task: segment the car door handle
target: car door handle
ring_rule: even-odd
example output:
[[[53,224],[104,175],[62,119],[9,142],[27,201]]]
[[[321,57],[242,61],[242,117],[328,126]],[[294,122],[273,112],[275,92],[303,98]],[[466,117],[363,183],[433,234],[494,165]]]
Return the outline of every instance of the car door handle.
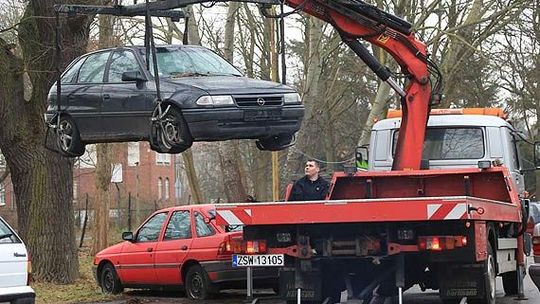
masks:
[[[111,98],[109,94],[103,94],[103,99],[106,100],[110,100]]]
[[[16,257],[24,257],[28,256],[24,253],[18,253],[17,252],[13,253],[13,256]]]
[[[189,248],[187,247],[189,246],[185,245],[181,247],[181,250],[186,250]]]
[[[147,248],[147,252],[152,252],[153,250],[153,248],[151,247],[149,248]]]

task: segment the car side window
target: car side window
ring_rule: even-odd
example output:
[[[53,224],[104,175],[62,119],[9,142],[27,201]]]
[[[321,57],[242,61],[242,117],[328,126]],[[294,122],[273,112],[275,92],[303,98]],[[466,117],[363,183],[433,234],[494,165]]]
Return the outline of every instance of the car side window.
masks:
[[[77,76],[77,75],[82,64],[85,62],[86,58],[81,58],[65,72],[61,79],[61,83],[63,84],[72,83],[76,80]]]
[[[181,210],[179,211],[175,211],[172,215],[167,226],[165,233],[164,240],[188,239],[192,237],[191,228],[190,212],[186,210]]]
[[[0,245],[3,244],[8,244],[19,243],[21,242],[17,237],[13,231],[1,220],[0,221]]]
[[[203,237],[212,235],[216,234],[214,229],[210,224],[206,223],[201,213],[195,212],[194,217],[195,218],[196,232],[198,237]]]
[[[79,71],[78,78],[78,83],[102,83],[104,75],[106,65],[110,54],[110,52],[102,52],[89,55],[82,65]]]
[[[146,222],[138,231],[136,241],[139,242],[153,242],[158,240],[161,229],[165,220],[167,216],[167,212],[162,212],[155,215]]]
[[[109,70],[108,82],[115,83],[122,82],[122,73],[132,71],[140,71],[140,67],[136,60],[135,56],[132,51],[124,50],[120,50],[122,51],[117,51],[113,53]]]

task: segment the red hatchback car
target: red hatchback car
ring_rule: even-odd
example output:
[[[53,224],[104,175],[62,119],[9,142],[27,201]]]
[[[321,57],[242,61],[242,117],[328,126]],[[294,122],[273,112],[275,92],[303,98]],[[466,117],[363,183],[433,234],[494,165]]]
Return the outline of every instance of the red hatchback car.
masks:
[[[125,232],[121,235],[125,241],[102,250],[94,257],[94,271],[97,282],[104,293],[120,293],[125,288],[184,288],[188,297],[195,299],[206,299],[217,293],[223,288],[245,288],[246,272],[245,268],[233,268],[229,243],[242,239],[242,232],[227,232],[225,227],[215,225],[215,205],[191,205],[167,208],[155,212],[140,226],[136,233]],[[277,288],[277,269],[267,268],[254,268],[254,287]]]

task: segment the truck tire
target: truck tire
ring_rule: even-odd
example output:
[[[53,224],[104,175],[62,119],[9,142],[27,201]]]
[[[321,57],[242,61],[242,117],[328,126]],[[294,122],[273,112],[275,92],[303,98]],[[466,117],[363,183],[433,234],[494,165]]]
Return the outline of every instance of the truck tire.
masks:
[[[517,272],[515,271],[511,271],[513,272],[508,272],[503,274],[502,276],[503,288],[504,290],[506,295],[517,295],[518,293],[518,287]]]
[[[484,271],[485,269],[484,278],[484,285],[485,293],[483,299],[470,299],[467,303],[474,304],[496,304],[496,299],[495,295],[496,291],[496,276],[495,259],[492,247],[489,241],[487,245],[487,250],[488,256],[484,263]]]

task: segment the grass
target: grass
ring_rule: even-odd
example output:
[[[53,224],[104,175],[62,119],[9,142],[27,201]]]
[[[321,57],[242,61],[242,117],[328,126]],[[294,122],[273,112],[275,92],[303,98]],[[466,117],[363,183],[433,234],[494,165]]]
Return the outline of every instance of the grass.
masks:
[[[89,248],[83,248],[79,253],[79,264],[80,278],[72,284],[66,284],[64,285],[51,283],[35,282],[31,284],[36,292],[36,303],[40,304],[51,303],[77,303],[100,302],[123,299],[123,295],[106,295],[102,293],[95,280],[92,272],[93,256],[89,255]]]

